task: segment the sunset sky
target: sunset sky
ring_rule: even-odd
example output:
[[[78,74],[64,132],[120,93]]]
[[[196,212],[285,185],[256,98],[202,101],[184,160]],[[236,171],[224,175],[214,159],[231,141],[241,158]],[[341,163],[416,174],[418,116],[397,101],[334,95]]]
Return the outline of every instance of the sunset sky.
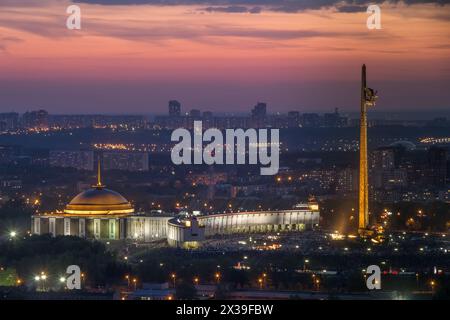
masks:
[[[367,30],[367,2],[357,0],[349,2],[326,0],[93,0],[76,1],[58,0],[0,0],[0,112],[24,111],[43,107],[52,113],[165,113],[168,100],[175,99],[181,101],[184,111],[194,108],[219,112],[247,112],[258,101],[268,102],[269,112],[294,110],[326,112],[338,107],[346,111],[358,111],[360,67],[364,62],[368,68],[369,86],[378,90],[380,96],[377,111],[405,110],[450,110],[450,4],[446,1],[378,2],[381,8],[381,30]],[[81,30],[67,30],[66,25],[66,7],[75,3],[81,7]]]

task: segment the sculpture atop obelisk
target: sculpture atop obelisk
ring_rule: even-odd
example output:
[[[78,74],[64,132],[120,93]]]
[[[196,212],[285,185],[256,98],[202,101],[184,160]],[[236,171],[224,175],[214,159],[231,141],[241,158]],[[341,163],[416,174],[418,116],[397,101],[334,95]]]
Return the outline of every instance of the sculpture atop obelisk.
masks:
[[[361,105],[360,128],[360,151],[359,174],[359,219],[358,232],[360,236],[365,236],[370,233],[369,226],[369,202],[368,198],[369,192],[368,187],[368,170],[367,147],[367,107],[374,106],[377,98],[376,91],[367,87],[366,82],[366,65],[362,65],[361,92]]]

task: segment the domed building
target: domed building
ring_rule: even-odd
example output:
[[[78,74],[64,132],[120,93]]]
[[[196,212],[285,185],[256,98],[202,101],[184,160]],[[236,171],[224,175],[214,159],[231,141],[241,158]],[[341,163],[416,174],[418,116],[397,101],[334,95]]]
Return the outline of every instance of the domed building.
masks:
[[[65,207],[62,211],[32,215],[32,233],[37,235],[48,234],[55,236],[76,236],[84,238],[108,241],[117,240],[127,240],[136,243],[146,243],[156,240],[167,239],[168,244],[172,246],[193,248],[198,246],[205,236],[209,236],[238,233],[300,231],[313,228],[319,224],[320,212],[318,204],[310,199],[308,203],[300,204],[291,209],[270,211],[243,211],[194,216],[178,217],[171,213],[156,211],[135,213],[133,206],[127,199],[120,194],[105,187],[102,183],[101,178],[100,162],[99,160],[97,184],[75,196]]]
[[[97,184],[75,196],[65,208],[63,212],[34,215],[32,218],[33,229],[33,233],[37,234],[68,235],[74,235],[87,238],[116,240],[126,238],[126,218],[134,213],[134,209],[131,203],[120,194],[112,190],[105,188],[101,181],[101,170],[99,161],[98,170],[98,179]]]
[[[130,202],[129,202],[120,194],[114,191],[105,188],[101,183],[100,178],[98,184],[89,189],[82,192],[75,197],[66,207],[64,211],[67,214],[84,216],[85,215],[124,215],[134,213],[134,210]]]

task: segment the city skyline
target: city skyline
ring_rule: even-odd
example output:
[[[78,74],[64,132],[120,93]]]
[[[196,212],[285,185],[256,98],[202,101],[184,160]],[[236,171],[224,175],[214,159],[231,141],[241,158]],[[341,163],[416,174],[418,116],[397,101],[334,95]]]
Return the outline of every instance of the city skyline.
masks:
[[[52,113],[137,113],[165,113],[167,101],[176,98],[188,109],[196,108],[216,112],[244,112],[258,100],[266,102],[274,112],[286,112],[290,110],[325,112],[336,106],[346,111],[358,110],[358,96],[351,93],[358,87],[358,67],[364,62],[370,67],[373,86],[383,93],[379,103],[379,111],[446,110],[450,103],[450,95],[444,88],[450,77],[449,48],[446,44],[450,38],[449,23],[450,7],[439,1],[427,1],[407,5],[399,2],[381,3],[382,30],[368,30],[366,26],[367,13],[364,0],[351,6],[333,1],[324,1],[317,5],[302,0],[296,5],[282,0],[283,8],[277,7],[275,1],[172,1],[161,7],[159,1],[114,1],[114,5],[105,5],[106,1],[76,1],[82,11],[81,30],[66,30],[66,9],[72,1],[2,1],[0,16],[0,97],[0,111],[24,111],[43,108]]]

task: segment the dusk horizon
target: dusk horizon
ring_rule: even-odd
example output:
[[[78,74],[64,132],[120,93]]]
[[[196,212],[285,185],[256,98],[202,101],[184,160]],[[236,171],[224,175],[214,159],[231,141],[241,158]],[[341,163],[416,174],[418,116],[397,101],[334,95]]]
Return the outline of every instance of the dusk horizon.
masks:
[[[266,102],[272,112],[307,109],[325,113],[335,107],[358,111],[358,95],[353,94],[358,87],[360,66],[365,63],[374,86],[382,93],[377,110],[446,110],[450,105],[450,92],[445,88],[450,78],[449,48],[450,32],[450,5],[437,1],[418,1],[411,4],[400,2],[381,2],[382,28],[378,30],[367,30],[365,1],[350,3],[333,1],[292,3],[288,1],[199,1],[193,0],[164,2],[168,6],[161,6],[162,1],[76,1],[82,11],[81,30],[68,30],[65,25],[66,9],[73,2],[56,0],[44,1],[3,1],[0,5],[0,111],[24,111],[41,107],[52,113],[120,113],[123,109],[133,113],[163,113],[169,100],[176,99],[189,109],[193,108],[218,112],[225,110],[232,112],[246,111],[258,101]]]

